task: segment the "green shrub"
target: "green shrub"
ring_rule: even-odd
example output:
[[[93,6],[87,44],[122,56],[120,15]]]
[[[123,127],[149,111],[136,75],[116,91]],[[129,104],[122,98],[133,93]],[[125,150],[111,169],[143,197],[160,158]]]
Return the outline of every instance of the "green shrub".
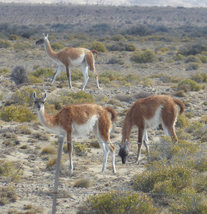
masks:
[[[6,177],[12,181],[16,181],[20,179],[22,174],[22,170],[19,168],[18,168],[17,164],[16,164],[13,162],[2,160],[0,160],[0,176],[2,176]]]
[[[195,74],[192,76],[192,80],[193,80],[199,83],[206,82],[207,82],[207,74],[205,73],[198,73],[200,74]]]
[[[180,48],[178,52],[178,53],[186,56],[193,55],[201,54],[203,51],[207,51],[207,44],[203,42],[198,42],[200,43],[193,44],[186,46]]]
[[[19,41],[17,42],[13,45],[13,46],[16,51],[24,51],[32,48],[32,47],[31,43],[27,42]]]
[[[118,34],[111,36],[111,38],[110,39],[114,41],[125,41],[126,39],[123,35],[119,34]]]
[[[58,50],[65,48],[64,47],[64,45],[60,43],[56,42],[57,43],[54,43],[51,45],[53,49]]]
[[[191,91],[197,91],[201,90],[201,86],[196,82],[194,80],[188,79],[186,79],[178,83],[177,89],[180,90],[182,90],[186,92]]]
[[[90,94],[87,93],[83,91],[80,91],[76,93],[74,92],[68,92],[64,93],[58,98],[61,103],[63,103],[63,105],[75,104],[80,103],[94,103],[95,101],[94,97]],[[58,102],[58,100],[55,100],[55,102]],[[54,101],[49,101],[52,102]]]
[[[1,187],[0,188],[0,206],[1,206],[5,205],[9,203],[16,202],[17,200],[17,196],[14,186],[13,186],[9,185],[11,186]]]
[[[111,81],[118,80],[120,81],[123,80],[123,76],[118,73],[119,72],[106,71],[104,72],[99,75],[99,79],[101,83],[110,83]]]
[[[11,103],[19,105],[32,106],[33,106],[34,101],[33,100],[32,95],[35,90],[37,94],[38,93],[40,92],[28,86],[24,86],[22,87],[13,94],[10,101],[8,102]]]
[[[22,122],[29,122],[35,119],[35,117],[31,111],[26,107],[21,105],[11,105],[9,106],[5,106],[1,108],[0,113],[0,118],[5,121],[7,122],[11,121]]]
[[[111,51],[135,51],[136,49],[136,47],[132,44],[120,42],[119,43],[111,44],[107,45],[107,49]]]
[[[49,68],[39,68],[37,69],[31,73],[33,76],[40,78],[41,77],[45,78],[52,77],[54,74],[53,69]]]
[[[35,75],[29,74],[28,77],[29,83],[33,84],[38,83],[42,83],[43,81],[43,80],[39,78],[34,76]]]
[[[178,115],[176,125],[176,127],[182,128],[188,126],[189,124],[188,118],[183,114],[182,115]]]
[[[83,80],[83,76],[82,72],[78,71],[80,70],[74,69],[76,70],[72,70],[71,75],[71,80],[74,81],[79,80]],[[67,80],[67,76],[65,71],[64,69],[61,73],[61,75],[60,73],[56,79],[58,81],[63,81]],[[89,75],[90,77],[90,72]]]
[[[131,57],[130,59],[132,59],[130,60],[136,63],[151,63],[155,61],[156,60],[156,56],[154,52],[154,51],[149,50],[145,50],[143,51],[135,52]]]
[[[134,190],[146,192],[150,192],[154,190],[156,184],[160,182],[168,181],[171,182],[175,192],[179,193],[181,190],[189,186],[191,186],[192,182],[192,172],[186,167],[181,165],[177,166],[173,166],[161,166],[155,170],[151,172],[149,171],[145,171],[141,174],[134,176],[133,181],[133,186]]]
[[[12,46],[12,43],[6,40],[4,40],[0,39],[0,48],[8,48]]]
[[[187,66],[186,70],[188,71],[189,70],[198,70],[199,68],[200,67],[198,63],[191,63]]]
[[[199,58],[202,63],[207,63],[207,56],[199,55],[198,56]]]
[[[207,176],[205,175],[197,175],[194,180],[195,185],[194,183],[195,188],[198,193],[202,193],[207,194]]]
[[[75,154],[79,156],[83,156],[87,155],[87,149],[85,144],[81,143],[74,143],[74,148]]]
[[[177,214],[206,214],[207,212],[207,201],[206,196],[196,193],[187,195],[189,194],[184,195],[181,197],[175,202],[171,204],[171,209],[172,213]]]
[[[200,63],[201,62],[200,59],[195,56],[191,55],[187,57],[185,61],[187,63],[191,62]]]
[[[4,69],[0,69],[0,75],[6,75],[10,73],[10,70],[7,68],[2,68]]]
[[[95,41],[94,43],[93,41],[90,47],[91,50],[97,50],[99,52],[105,52],[106,50],[105,44],[101,42]]]
[[[207,171],[207,157],[203,157],[199,158],[199,159],[196,163],[194,168],[200,172],[202,172]]]
[[[93,196],[89,197],[89,198],[82,207],[79,208],[78,214],[88,214],[95,213],[104,214],[108,213],[113,214],[131,214],[129,213],[138,214],[153,214],[158,213],[158,209],[154,207],[152,201],[148,196],[139,194],[138,193],[124,192],[107,192],[109,193],[100,194]]]

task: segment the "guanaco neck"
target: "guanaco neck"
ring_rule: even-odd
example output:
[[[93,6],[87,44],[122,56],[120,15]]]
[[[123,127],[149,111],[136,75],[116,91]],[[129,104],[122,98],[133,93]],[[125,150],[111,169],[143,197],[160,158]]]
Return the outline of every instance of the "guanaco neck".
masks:
[[[54,51],[53,50],[48,39],[45,39],[44,44],[44,45],[46,52],[50,58],[51,57],[52,59],[56,59],[57,57],[57,53]]]
[[[38,117],[42,125],[50,129],[52,129],[55,125],[56,127],[57,123],[55,117],[52,116],[47,114],[43,105],[40,110],[38,112]]]
[[[124,147],[127,139],[129,141],[130,136],[132,128],[132,124],[128,118],[129,115],[127,113],[127,117],[125,118],[122,130],[122,137],[121,146],[122,146]]]

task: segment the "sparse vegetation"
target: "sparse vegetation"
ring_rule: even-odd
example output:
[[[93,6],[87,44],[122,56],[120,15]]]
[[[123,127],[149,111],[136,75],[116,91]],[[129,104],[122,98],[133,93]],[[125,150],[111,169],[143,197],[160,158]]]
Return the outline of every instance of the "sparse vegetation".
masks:
[[[182,90],[186,92],[189,91],[197,91],[201,90],[202,87],[198,83],[193,80],[189,79],[186,79],[178,83],[178,90]]]
[[[135,52],[131,57],[131,61],[137,63],[151,63],[155,61],[156,59],[155,53],[153,51],[149,50],[145,50],[143,51]]]
[[[109,213],[113,214],[117,213],[121,214],[132,213],[143,213],[153,214],[158,213],[158,209],[154,207],[152,201],[148,196],[139,194],[138,193],[124,192],[107,192],[109,193],[100,194],[96,196],[91,196],[86,202],[84,206],[80,208],[78,214],[101,213],[99,214]]]
[[[5,121],[8,122],[12,121],[23,122],[29,122],[35,119],[35,117],[33,113],[26,107],[21,105],[12,105],[8,106],[5,106],[0,109],[0,118]]]
[[[14,186],[9,186],[5,187],[0,187],[0,206],[1,206],[5,205],[9,203],[16,202],[17,200],[17,196]]]

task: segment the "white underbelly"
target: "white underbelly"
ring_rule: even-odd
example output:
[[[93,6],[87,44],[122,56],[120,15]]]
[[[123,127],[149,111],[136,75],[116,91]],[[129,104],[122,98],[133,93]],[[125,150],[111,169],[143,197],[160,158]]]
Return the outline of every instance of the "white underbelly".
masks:
[[[79,125],[75,123],[72,124],[72,136],[87,136],[93,129],[97,122],[98,118],[98,117],[99,116],[95,115],[91,117],[85,124]]]
[[[85,56],[85,54],[81,54],[77,59],[73,59],[69,58],[70,61],[72,65],[77,66],[81,65],[83,63]]]
[[[162,123],[161,110],[162,112],[162,106],[160,106],[160,108],[159,106],[155,112],[154,116],[150,119],[145,119],[145,128],[157,128],[159,125],[160,124]]]

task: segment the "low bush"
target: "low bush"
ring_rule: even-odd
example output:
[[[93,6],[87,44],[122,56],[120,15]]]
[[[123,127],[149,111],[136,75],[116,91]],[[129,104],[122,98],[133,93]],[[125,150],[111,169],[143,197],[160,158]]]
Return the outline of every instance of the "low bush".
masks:
[[[95,41],[91,43],[93,44],[90,45],[90,49],[93,50],[97,50],[99,52],[105,52],[106,50],[105,44],[101,42]]]
[[[155,51],[147,50],[143,50],[145,51],[140,51],[136,52],[132,55],[130,59],[132,59],[130,60],[136,63],[151,63],[155,61],[156,60],[156,56],[154,52]]]
[[[170,211],[175,214],[206,214],[207,212],[207,202],[206,195],[202,195],[197,193],[192,194],[193,193],[189,194],[183,195],[181,197],[173,203],[171,205]]]
[[[16,85],[22,84],[28,82],[28,78],[25,68],[22,66],[16,66],[12,71],[11,75],[11,79],[15,82]]]
[[[202,87],[198,83],[193,80],[189,79],[186,79],[178,83],[177,89],[180,90],[182,90],[186,92],[191,91],[197,91],[201,90]]]
[[[6,179],[8,180],[10,179],[12,181],[17,181],[21,178],[22,172],[22,171],[16,163],[10,161],[0,160],[0,176],[3,177],[3,176],[8,178]]]
[[[60,43],[56,42],[57,43],[54,43],[51,45],[54,50],[59,50],[64,48],[64,45]]]
[[[53,69],[49,68],[38,68],[30,74],[34,75],[33,76],[40,78],[41,77],[46,78],[51,77],[55,74],[54,73]]]
[[[74,148],[75,154],[79,156],[83,156],[87,155],[87,149],[85,144],[81,143],[74,143]]]
[[[14,104],[18,105],[33,106],[34,102],[33,98],[32,96],[34,91],[36,91],[36,93],[39,93],[39,91],[28,86],[24,86],[22,87],[13,94],[11,98],[8,102],[8,104]]]
[[[78,214],[89,214],[93,213],[106,214],[106,213],[115,214],[119,213],[120,214],[128,214],[132,213],[137,214],[154,214],[158,213],[158,209],[154,207],[152,201],[148,196],[139,194],[138,193],[124,192],[107,192],[109,193],[100,194],[93,196],[89,197],[88,199],[83,206],[79,208]]]
[[[111,40],[116,41],[125,41],[126,39],[123,35],[119,34],[115,34],[117,35],[112,35],[110,38]]]
[[[200,66],[199,65],[198,63],[190,63],[187,67],[186,69],[187,71],[192,70],[198,70]]]
[[[207,74],[205,73],[200,73],[198,74],[194,74],[191,79],[199,83],[205,82],[206,84],[207,80]]]
[[[8,48],[12,46],[12,43],[9,41],[0,39],[0,48]]]
[[[178,115],[176,125],[176,127],[183,128],[188,126],[189,125],[189,121],[187,117],[183,114],[182,115]]]
[[[191,55],[187,57],[185,61],[185,63],[193,62],[196,63],[200,63],[201,62],[199,58],[195,56]]]
[[[126,43],[121,42],[117,42],[119,43],[111,44],[107,45],[107,49],[110,51],[135,51],[136,49],[136,47],[132,44],[127,43],[125,42]]]
[[[33,48],[31,44],[32,43],[27,42],[17,41],[13,46],[16,51],[24,51],[30,49],[32,49]]]
[[[17,196],[14,186],[9,185],[11,186],[0,187],[0,206],[1,206],[5,205],[9,203],[16,202],[17,200]]]
[[[21,122],[29,122],[35,119],[35,117],[33,113],[26,107],[21,105],[12,105],[8,106],[5,106],[0,109],[0,118],[5,121],[8,122],[12,121]]]
[[[161,183],[159,182],[164,182],[169,181],[171,184],[174,192],[178,193],[183,189],[189,186],[191,186],[192,182],[192,173],[190,169],[184,166],[180,165],[176,166],[161,166],[158,168],[152,171],[146,171],[133,177],[133,186],[134,190],[139,191],[147,192],[151,192],[155,191],[156,184],[157,185]]]
[[[0,69],[0,75],[4,75],[4,76],[9,74],[10,72],[11,71],[7,68],[2,68],[4,69]]]

